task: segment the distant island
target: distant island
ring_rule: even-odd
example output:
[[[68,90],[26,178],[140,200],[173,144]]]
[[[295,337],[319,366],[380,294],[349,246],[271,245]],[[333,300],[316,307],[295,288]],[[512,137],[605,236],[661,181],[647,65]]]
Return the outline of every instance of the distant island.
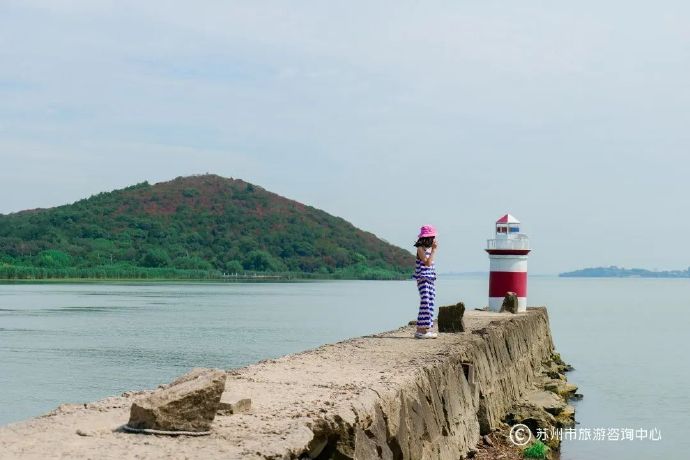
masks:
[[[559,277],[590,277],[594,278],[603,277],[612,277],[625,278],[629,277],[652,278],[690,278],[690,267],[684,270],[655,271],[638,268],[625,269],[627,268],[613,266],[601,267],[587,268],[568,272],[560,273]]]
[[[415,259],[411,252],[388,243],[371,233],[357,228],[345,220],[315,208],[275,194],[248,182],[208,174],[198,176],[182,177],[153,185],[145,182],[122,189],[98,194],[71,204],[48,209],[34,209],[0,216],[0,279],[241,279],[310,278],[397,279],[410,277]]]

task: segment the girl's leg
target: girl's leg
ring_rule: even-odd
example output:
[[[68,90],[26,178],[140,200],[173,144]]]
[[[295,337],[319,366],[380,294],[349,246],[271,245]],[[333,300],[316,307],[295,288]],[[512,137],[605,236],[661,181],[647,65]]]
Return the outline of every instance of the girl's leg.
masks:
[[[435,298],[436,294],[435,287],[435,281],[431,280],[428,283],[429,298],[428,302],[429,322],[429,328],[433,327],[433,322],[435,306]]]
[[[429,281],[425,279],[420,279],[417,284],[420,297],[420,304],[417,321],[417,330],[420,332],[426,332],[431,325],[431,315],[429,312],[429,300],[430,296],[429,287]]]

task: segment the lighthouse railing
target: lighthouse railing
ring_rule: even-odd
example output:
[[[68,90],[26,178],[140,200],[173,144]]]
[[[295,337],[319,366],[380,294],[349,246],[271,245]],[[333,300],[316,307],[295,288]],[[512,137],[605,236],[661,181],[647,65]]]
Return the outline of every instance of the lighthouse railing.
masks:
[[[513,239],[487,239],[487,249],[508,250],[530,250],[528,238],[517,238]]]

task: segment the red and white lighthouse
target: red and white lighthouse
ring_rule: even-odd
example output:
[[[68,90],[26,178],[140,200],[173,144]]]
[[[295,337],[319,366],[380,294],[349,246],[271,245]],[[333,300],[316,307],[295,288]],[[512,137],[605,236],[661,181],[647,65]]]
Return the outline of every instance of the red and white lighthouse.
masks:
[[[487,241],[487,250],[490,261],[489,292],[489,311],[500,311],[506,292],[516,292],[518,299],[518,312],[526,311],[527,281],[527,261],[530,250],[529,241],[526,235],[520,233],[520,222],[510,214],[506,214],[496,222],[495,237]]]

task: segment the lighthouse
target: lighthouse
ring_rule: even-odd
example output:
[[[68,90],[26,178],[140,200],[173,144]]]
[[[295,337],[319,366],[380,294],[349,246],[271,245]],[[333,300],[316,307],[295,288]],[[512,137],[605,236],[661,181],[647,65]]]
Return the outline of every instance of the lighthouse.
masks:
[[[526,312],[527,280],[527,261],[530,250],[528,237],[520,232],[520,223],[512,214],[507,214],[496,221],[494,238],[488,240],[486,250],[489,255],[490,263],[489,288],[489,311],[500,311],[506,293],[513,292],[517,294],[518,300],[518,312]]]

